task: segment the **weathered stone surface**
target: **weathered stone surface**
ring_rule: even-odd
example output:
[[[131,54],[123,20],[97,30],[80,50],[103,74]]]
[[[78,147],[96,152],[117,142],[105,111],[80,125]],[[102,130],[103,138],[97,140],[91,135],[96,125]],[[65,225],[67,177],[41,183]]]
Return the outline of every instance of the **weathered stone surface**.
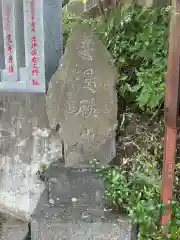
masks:
[[[13,158],[17,162],[21,160],[26,162],[30,161],[30,157],[32,153],[32,143],[31,139],[32,125],[30,114],[31,110],[30,103],[27,98],[25,94],[4,94],[0,93],[0,107],[1,105],[0,114],[0,131],[1,137],[0,142],[0,146],[1,162],[6,158]]]
[[[28,219],[31,213],[38,202],[40,196],[44,190],[41,183],[35,180],[34,177],[42,163],[49,165],[51,162],[56,160],[62,156],[62,145],[60,141],[52,131],[50,131],[45,108],[45,96],[39,96],[35,94],[6,94],[1,93],[0,96],[0,137],[0,167],[1,171],[0,188],[0,211],[13,215],[18,218],[24,219]],[[21,172],[25,176],[23,181],[18,175]],[[19,193],[17,188],[21,188],[21,192]],[[29,200],[29,209],[26,205]],[[9,192],[9,188],[11,188],[12,192]],[[30,190],[26,189],[30,186]]]
[[[67,204],[72,205],[76,207],[87,207],[95,210],[97,208],[103,203],[102,197],[104,193],[104,187],[102,182],[97,178],[97,174],[93,170],[89,169],[81,169],[83,170],[71,168],[60,167],[56,165],[51,165],[46,175],[48,181],[49,197],[57,207],[63,204]]]
[[[31,239],[34,240],[57,239],[78,240],[100,239],[105,240],[115,239],[130,240],[132,235],[133,229],[131,221],[127,218],[121,216],[112,212],[104,198],[104,188],[102,182],[98,180],[95,172],[89,169],[77,169],[60,167],[53,165],[46,174],[48,185],[51,181],[51,189],[45,191],[37,208],[35,213],[32,217],[32,230]]]
[[[116,148],[115,133],[114,136],[113,136],[101,145],[98,149],[98,150],[93,151],[95,150],[90,151],[91,149],[89,145],[85,142],[78,144],[69,150],[65,151],[66,166],[69,167],[76,167],[80,166],[83,167],[87,167],[87,163],[94,159],[95,159],[101,162],[99,163],[104,163],[104,164],[108,163],[115,157],[116,153]],[[85,148],[85,146],[88,152],[85,152],[85,154],[83,154],[82,149]]]
[[[36,207],[45,188],[44,183],[39,180],[36,175],[31,175],[31,167],[26,164],[16,164],[18,165],[11,166],[0,174],[0,212],[9,215],[13,216],[15,218],[27,221],[30,219],[31,214],[35,211]]]
[[[55,128],[59,123],[60,127],[60,134],[65,144],[66,165],[80,165],[87,164],[92,158],[96,157],[96,153],[106,142],[114,137],[117,123],[117,99],[115,86],[117,74],[116,70],[110,63],[110,56],[102,42],[95,36],[87,25],[81,25],[76,28],[68,41],[63,60],[63,64],[54,75],[48,90],[47,101],[47,111],[51,127]],[[111,159],[103,154],[105,156],[101,159],[97,159],[107,164]],[[110,152],[113,152],[112,147],[108,146]],[[73,157],[74,155],[74,160],[72,163]]]
[[[0,234],[0,239],[3,240],[24,240],[28,232],[28,223],[26,222],[22,222],[22,221],[10,218],[7,219],[3,222],[5,223],[2,223]]]
[[[77,221],[82,220],[83,216],[87,214],[87,220],[92,218],[97,219],[101,219],[104,215],[104,207],[106,204],[104,197],[104,189],[103,182],[97,178],[97,174],[94,170],[90,169],[81,169],[67,168],[53,163],[45,174],[47,185],[46,191],[44,193],[33,217],[38,218],[44,218],[45,220],[60,219],[64,222],[73,221],[73,219]]]
[[[36,146],[33,134],[36,129],[49,130],[49,124],[48,119],[46,114],[45,103],[45,97],[34,94],[12,93],[0,93],[0,137],[1,135],[0,144],[0,159],[1,165],[3,168],[4,162],[20,163],[18,162],[30,163],[34,158],[38,157],[33,150]],[[54,147],[55,143],[54,142],[55,137],[52,132],[48,140],[49,144],[48,151],[51,152]],[[43,156],[47,150],[43,144],[41,144],[41,151],[40,156]],[[60,158],[62,153],[62,148],[60,143],[58,152]],[[41,133],[43,141],[45,138]],[[49,155],[49,160],[51,159],[51,155]],[[37,151],[36,154],[40,154]]]
[[[46,80],[49,81],[59,66],[59,60],[61,57],[63,53],[63,38],[62,33],[63,35],[62,24],[62,0],[44,0],[44,38],[45,44],[44,42],[45,50],[45,64],[46,76]]]
[[[42,223],[34,222],[32,226],[32,240],[44,240],[49,239],[54,240],[58,239],[67,240],[90,240],[88,239],[95,240],[131,240],[131,227],[128,223],[128,222],[124,220],[120,224],[119,222],[115,223],[114,222],[106,223],[101,222],[91,223],[86,223],[82,222],[76,223],[56,223],[48,223],[46,222]]]

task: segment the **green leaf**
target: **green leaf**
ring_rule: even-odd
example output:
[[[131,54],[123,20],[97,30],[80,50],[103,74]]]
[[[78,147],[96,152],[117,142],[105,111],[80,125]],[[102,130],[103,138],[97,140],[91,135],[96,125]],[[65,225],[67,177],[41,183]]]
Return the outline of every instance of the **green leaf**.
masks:
[[[131,88],[131,92],[136,92],[140,90],[141,88],[141,86],[140,85],[136,85]]]
[[[145,92],[141,92],[139,96],[138,96],[136,100],[138,103],[139,107],[141,107],[145,106],[148,102],[150,98],[150,93],[146,91],[147,92],[143,91]]]
[[[129,78],[128,77],[127,75],[123,75],[119,77],[119,80],[121,81],[125,81]]]

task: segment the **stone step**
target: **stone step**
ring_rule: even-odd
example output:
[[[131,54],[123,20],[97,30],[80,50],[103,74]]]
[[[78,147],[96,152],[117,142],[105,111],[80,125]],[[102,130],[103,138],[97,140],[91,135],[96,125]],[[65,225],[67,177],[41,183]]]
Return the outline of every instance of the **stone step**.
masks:
[[[39,224],[37,221],[32,223],[32,228],[31,239],[34,240],[57,240],[55,239],[62,240],[117,240],[131,240],[132,238],[132,229],[130,224],[125,220],[121,219],[121,222],[116,222],[118,223],[112,222],[107,223],[102,221],[91,223],[78,222],[72,223],[44,222]]]
[[[1,218],[0,221],[1,221],[0,224],[1,225],[0,230],[0,240],[24,240],[26,236],[27,235],[29,230],[28,224],[29,223],[25,222],[11,218]]]
[[[90,169],[81,169],[65,168],[55,165],[45,174],[48,187],[44,193],[34,215],[32,216],[31,231],[31,240],[53,240],[57,239],[68,240],[101,240],[129,240],[136,239],[134,235],[134,226],[129,218],[113,213],[111,209],[108,206],[103,196],[104,194],[104,188],[102,182],[97,177],[96,173]]]

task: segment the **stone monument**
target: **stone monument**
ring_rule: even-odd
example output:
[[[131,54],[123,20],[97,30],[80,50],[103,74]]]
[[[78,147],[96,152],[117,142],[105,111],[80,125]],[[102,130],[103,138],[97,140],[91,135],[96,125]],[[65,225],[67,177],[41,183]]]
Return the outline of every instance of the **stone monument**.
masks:
[[[68,41],[63,60],[63,64],[57,71],[52,78],[49,87],[47,95],[47,111],[50,124],[53,129],[58,125],[60,126],[60,136],[64,142],[65,149],[64,150],[66,166],[87,166],[90,160],[96,159],[103,164],[108,164],[115,155],[115,135],[117,123],[117,102],[116,89],[117,71],[111,63],[111,59],[110,55],[100,40],[94,35],[89,26],[82,24],[75,29]]]

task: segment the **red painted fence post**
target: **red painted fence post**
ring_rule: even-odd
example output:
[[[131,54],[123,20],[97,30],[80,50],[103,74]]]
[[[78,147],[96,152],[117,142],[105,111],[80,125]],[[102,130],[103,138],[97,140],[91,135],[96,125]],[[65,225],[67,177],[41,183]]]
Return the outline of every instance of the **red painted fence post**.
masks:
[[[164,226],[168,224],[171,219],[171,205],[173,193],[174,172],[175,166],[176,149],[177,129],[177,118],[179,111],[179,80],[180,82],[179,75],[180,71],[179,68],[180,60],[179,62],[180,52],[180,0],[172,0],[173,11],[171,19],[170,29],[169,44],[168,69],[166,83],[165,108],[165,126],[164,149],[164,158],[162,176],[162,200],[166,207],[166,214],[161,217],[161,224]]]

